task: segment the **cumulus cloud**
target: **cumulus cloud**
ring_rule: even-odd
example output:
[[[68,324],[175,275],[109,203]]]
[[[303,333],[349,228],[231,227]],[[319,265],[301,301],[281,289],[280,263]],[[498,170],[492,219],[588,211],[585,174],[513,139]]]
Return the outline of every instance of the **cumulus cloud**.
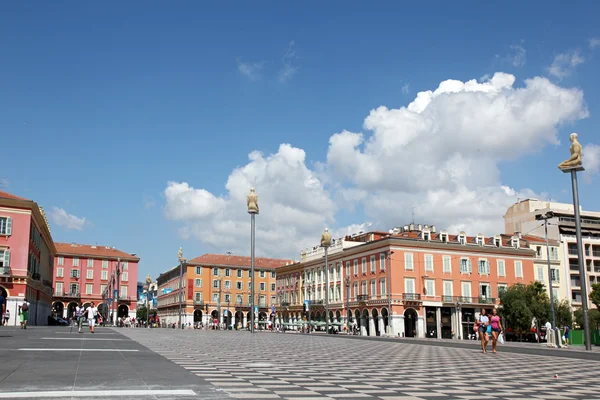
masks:
[[[386,230],[409,222],[414,206],[417,221],[455,231],[480,232],[491,235],[503,231],[503,214],[518,198],[545,197],[526,188],[511,188],[502,181],[498,164],[538,151],[543,145],[558,145],[557,128],[588,116],[582,90],[562,87],[541,76],[533,78],[516,87],[514,75],[498,73],[481,81],[443,80],[436,89],[418,93],[409,105],[398,108],[377,107],[364,120],[364,132],[341,131],[330,136],[326,162],[318,163],[313,170],[307,164],[305,151],[283,143],[275,154],[250,153],[248,163],[232,171],[225,186],[225,194],[218,195],[184,182],[169,182],[164,192],[166,200],[165,216],[179,223],[180,236],[197,240],[216,250],[248,254],[250,222],[246,209],[246,196],[250,187],[256,187],[262,212],[257,217],[257,255],[294,257],[300,249],[316,245],[325,226],[336,236],[375,229]],[[365,217],[346,227],[336,225],[336,216],[347,210],[364,210]],[[586,149],[586,162],[590,170],[599,163],[593,160],[595,150]]]
[[[319,241],[322,228],[333,225],[336,207],[329,194],[313,171],[306,166],[306,155],[303,150],[283,143],[275,154],[265,155],[259,152],[252,152],[246,165],[235,169],[230,175],[226,185],[227,193],[222,196],[216,196],[202,188],[194,188],[185,182],[169,182],[164,192],[166,200],[165,214],[167,218],[181,222],[184,226],[180,231],[182,237],[195,238],[205,244],[219,250],[224,249],[240,254],[249,254],[250,219],[246,207],[246,197],[251,187],[255,187],[259,198],[260,214],[256,217],[257,237],[256,243],[258,255],[293,256],[302,248],[315,245]]]
[[[244,62],[238,58],[237,61],[238,70],[241,74],[254,81],[260,79],[262,75],[262,69],[264,65],[264,62]]]
[[[299,69],[296,63],[298,58],[295,51],[295,42],[291,41],[288,45],[284,54],[282,58],[282,67],[279,73],[279,81],[283,83],[288,81],[295,76]]]
[[[582,64],[585,60],[581,55],[579,50],[575,50],[569,52],[558,54],[555,57],[552,64],[548,68],[548,73],[556,78],[561,79],[571,75],[577,65]]]
[[[54,206],[51,211],[50,214],[51,221],[57,225],[70,230],[82,230],[86,223],[86,218],[82,217],[78,217],[74,215],[68,213],[65,209]]]
[[[583,163],[586,170],[585,172],[586,182],[591,182],[591,177],[599,173],[600,171],[600,145],[593,144],[589,144],[584,146],[582,150],[583,154]]]
[[[493,77],[485,82],[448,80],[441,83],[437,89],[418,93],[414,101],[406,107],[392,109],[382,106],[371,111],[363,125],[372,135],[343,131],[331,137],[327,158],[328,170],[344,185],[367,194],[360,201],[369,218],[378,226],[400,224],[408,221],[414,206],[424,223],[436,224],[450,228],[467,228],[488,233],[498,232],[503,228],[502,216],[508,206],[518,198],[536,195],[528,190],[519,191],[502,185],[498,166],[500,162],[514,159],[539,149],[540,145],[558,143],[556,128],[562,124],[584,118],[588,115],[581,90],[561,88],[545,78],[536,77],[525,81],[524,87],[514,87],[515,76],[497,72]]]

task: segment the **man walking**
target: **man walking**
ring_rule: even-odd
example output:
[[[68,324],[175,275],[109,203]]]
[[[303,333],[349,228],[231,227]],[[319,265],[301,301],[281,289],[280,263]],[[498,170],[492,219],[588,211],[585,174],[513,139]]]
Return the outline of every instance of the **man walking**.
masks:
[[[94,302],[91,302],[91,304],[87,309],[87,315],[88,323],[90,331],[93,335],[94,332],[95,320],[96,314],[97,316],[98,311],[94,304]]]
[[[78,327],[78,332],[81,333],[83,332],[81,330],[84,318],[84,309],[83,304],[79,303],[76,308],[75,313],[75,317],[77,321]]]
[[[0,325],[4,325],[4,321],[7,310],[6,309],[6,300],[2,294],[1,292],[0,295],[0,307],[2,314],[2,321],[0,321]],[[6,324],[8,324],[8,321],[6,321]]]

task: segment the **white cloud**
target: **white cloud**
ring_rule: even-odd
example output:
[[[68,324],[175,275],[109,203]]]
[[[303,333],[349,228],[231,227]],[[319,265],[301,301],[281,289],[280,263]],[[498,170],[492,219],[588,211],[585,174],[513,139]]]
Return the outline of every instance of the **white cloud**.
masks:
[[[596,47],[600,47],[600,38],[593,38],[589,39],[589,46],[591,49],[595,49]]]
[[[509,59],[512,65],[516,67],[520,68],[524,66],[526,62],[526,49],[521,45],[517,44],[510,46],[511,54],[509,55]]]
[[[537,194],[526,188],[514,189],[502,182],[498,165],[538,151],[546,144],[558,145],[557,127],[588,116],[581,89],[562,88],[542,76],[526,80],[523,86],[516,87],[514,75],[497,73],[484,82],[448,80],[441,82],[437,89],[418,93],[413,101],[405,107],[392,109],[382,106],[371,111],[364,121],[365,133],[343,131],[330,137],[326,163],[316,163],[315,169],[308,168],[305,151],[283,143],[275,154],[251,153],[247,164],[232,171],[225,186],[226,194],[218,195],[184,182],[169,182],[165,190],[167,218],[179,221],[181,237],[196,239],[214,249],[249,255],[249,217],[246,211],[246,196],[250,187],[256,187],[262,214],[257,216],[257,255],[297,257],[299,249],[316,245],[325,226],[338,236],[362,230],[387,229],[410,222],[413,206],[417,221],[453,231],[463,230],[474,233],[496,234],[503,230],[503,214],[518,198],[533,197],[544,198],[544,194]],[[340,212],[362,209],[369,223],[362,224],[362,218],[349,227],[339,227],[334,219]],[[587,149],[588,164],[592,152]]]
[[[86,218],[82,217],[78,217],[74,215],[68,213],[65,209],[54,206],[50,213],[50,217],[53,223],[64,228],[72,230],[82,230],[86,223]]]
[[[561,79],[571,75],[577,65],[582,64],[585,60],[581,55],[579,50],[576,50],[565,53],[562,53],[555,56],[553,63],[548,68],[548,73],[556,78]]]
[[[599,173],[600,171],[600,145],[593,144],[589,144],[584,146],[582,150],[583,156],[583,164],[586,170],[585,175],[586,182],[591,182],[591,177]]]
[[[240,254],[249,254],[250,219],[246,206],[246,197],[251,187],[255,187],[259,200],[260,214],[256,217],[257,237],[256,242],[258,255],[297,257],[298,251],[302,248],[315,245],[320,239],[320,235],[325,226],[333,226],[336,207],[322,183],[305,164],[305,152],[288,144],[281,144],[277,153],[266,156],[259,152],[251,152],[247,165],[235,169],[230,175],[226,185],[227,193],[222,196],[216,196],[206,190],[193,188],[186,182],[169,182],[165,191],[166,202],[165,213],[167,218],[181,222],[184,226],[180,233],[183,238],[192,237],[215,249],[224,249]]]
[[[500,232],[503,226],[502,216],[508,206],[518,198],[534,194],[527,190],[519,191],[504,186],[500,180],[499,164],[536,151],[545,144],[558,144],[556,129],[559,125],[588,116],[581,90],[561,88],[545,78],[536,77],[525,81],[525,87],[514,88],[515,76],[497,72],[491,79],[484,83],[449,80],[442,82],[436,90],[418,93],[414,101],[406,107],[392,109],[382,106],[373,110],[364,121],[364,126],[372,135],[343,131],[331,137],[327,158],[327,167],[341,185],[369,193],[360,201],[368,217],[376,226],[402,224],[409,220],[413,207],[417,207],[416,214],[423,223],[435,224],[452,229],[465,228],[486,233]]]
[[[254,81],[260,79],[262,75],[262,69],[264,65],[264,62],[243,62],[238,57],[237,62],[238,69],[241,74]]]
[[[410,83],[407,83],[402,86],[401,90],[403,94],[408,94],[410,91]]]
[[[298,72],[299,68],[296,64],[297,58],[295,50],[295,42],[291,41],[288,46],[282,58],[282,68],[279,73],[279,81],[283,83],[289,81]]]

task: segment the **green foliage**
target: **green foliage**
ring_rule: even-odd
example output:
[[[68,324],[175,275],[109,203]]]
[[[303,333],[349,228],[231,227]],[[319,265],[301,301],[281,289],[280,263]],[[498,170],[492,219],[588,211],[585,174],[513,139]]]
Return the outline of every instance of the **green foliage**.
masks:
[[[589,298],[594,305],[600,310],[600,283],[596,283],[591,285],[591,289],[592,289],[589,295]]]
[[[519,284],[511,286],[505,291],[500,294],[500,299],[501,307],[499,312],[504,321],[504,326],[509,327],[517,332],[528,333],[534,321],[538,327],[547,321],[551,318],[551,309],[549,299],[543,284],[539,282],[533,282],[528,285]]]
[[[137,307],[136,314],[136,319],[140,321],[146,321],[147,319],[147,310],[145,305],[144,305]],[[150,316],[155,315],[156,315],[156,309],[151,308],[150,311]]]
[[[588,310],[588,315],[590,330],[596,330],[600,329],[600,311],[596,309]],[[580,309],[575,311],[575,321],[579,327],[583,328],[584,324],[583,323],[583,311]]]
[[[555,311],[557,327],[561,328],[567,325],[571,327],[573,324],[573,313],[570,304],[567,300],[564,300],[560,302],[555,301]]]
[[[531,326],[533,315],[528,305],[528,300],[527,287],[521,284],[517,284],[510,287],[501,293],[500,294],[500,302],[502,307],[498,310],[503,320],[503,326],[511,328],[518,332],[528,332]]]

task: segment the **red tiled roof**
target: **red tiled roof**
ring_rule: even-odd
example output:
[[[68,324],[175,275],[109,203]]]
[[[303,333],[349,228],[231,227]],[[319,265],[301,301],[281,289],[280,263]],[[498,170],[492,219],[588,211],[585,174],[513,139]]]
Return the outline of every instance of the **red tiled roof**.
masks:
[[[546,242],[545,238],[537,237],[539,236],[529,235],[521,235],[521,239],[531,243],[543,244],[545,246]],[[559,242],[555,240],[549,239],[548,242],[551,245],[557,245],[560,243]]]
[[[28,201],[30,200],[17,196],[13,195],[9,193],[2,191],[0,191],[0,198],[3,198],[17,200],[24,200]]]
[[[214,254],[205,254],[188,261],[187,264],[219,265],[244,266],[250,266],[251,262],[251,257],[245,256]],[[293,260],[265,258],[257,257],[255,260],[255,267],[260,268],[270,268],[274,269],[294,262]]]
[[[139,257],[134,256],[130,254],[108,246],[64,243],[55,243],[57,251],[57,255],[68,255],[96,257],[100,258],[102,257],[115,258],[121,258],[125,260],[139,261]]]

